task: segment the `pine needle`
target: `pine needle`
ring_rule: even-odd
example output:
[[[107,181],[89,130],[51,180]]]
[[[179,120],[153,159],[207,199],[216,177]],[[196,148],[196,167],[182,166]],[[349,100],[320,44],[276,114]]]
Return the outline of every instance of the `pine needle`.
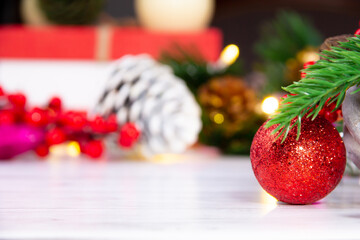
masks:
[[[305,117],[315,119],[318,115],[320,111],[324,106],[336,101],[336,109],[340,106],[344,100],[346,91],[352,86],[360,84],[360,34],[354,37],[350,37],[348,42],[340,42],[339,47],[332,47],[331,50],[324,50],[321,54],[325,59],[317,61],[315,64],[302,71],[306,73],[306,77],[283,89],[291,94],[280,103],[279,113],[273,116],[266,125],[267,128],[273,125],[278,124],[277,128],[273,131],[273,135],[279,131],[281,132],[278,137],[283,136],[283,141],[285,140],[290,129],[296,124],[298,125],[298,139],[300,135],[301,119]],[[295,122],[291,122],[294,118],[298,118]],[[330,100],[326,102],[329,98]]]

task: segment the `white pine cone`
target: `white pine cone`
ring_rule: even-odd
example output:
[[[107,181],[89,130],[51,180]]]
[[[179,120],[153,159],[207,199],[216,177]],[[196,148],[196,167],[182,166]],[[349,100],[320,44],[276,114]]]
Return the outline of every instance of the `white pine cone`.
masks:
[[[112,113],[116,113],[118,122],[120,126],[128,122],[135,123],[140,130],[142,135],[139,141],[142,151],[145,156],[162,153],[175,153],[184,151],[187,147],[193,144],[197,139],[198,134],[201,129],[201,110],[193,96],[183,81],[175,76],[170,68],[157,62],[147,55],[141,55],[135,56],[127,55],[113,63],[111,67],[111,74],[106,86],[105,90],[95,111],[103,116],[107,116]]]

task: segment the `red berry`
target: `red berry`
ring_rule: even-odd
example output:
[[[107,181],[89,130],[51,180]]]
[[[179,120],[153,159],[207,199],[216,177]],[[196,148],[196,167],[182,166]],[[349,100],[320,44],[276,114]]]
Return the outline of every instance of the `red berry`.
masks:
[[[84,151],[85,154],[93,158],[98,158],[102,155],[103,151],[103,143],[99,140],[93,140],[85,144]]]
[[[40,145],[35,148],[35,153],[40,157],[44,157],[48,155],[49,153],[49,148],[46,144],[42,144]]]
[[[336,101],[335,101],[330,104],[329,105],[330,98],[326,101],[325,106],[325,107],[331,111],[336,108]]]
[[[310,61],[305,63],[304,62],[303,69],[307,69],[310,65],[314,65],[315,63],[315,61]],[[306,77],[306,73],[305,72],[301,72],[301,78],[305,78]]]
[[[313,65],[317,62],[313,61],[309,61],[305,63],[304,62],[303,67],[305,69],[307,68],[311,65]]]
[[[13,112],[8,110],[3,110],[1,111],[0,112],[0,125],[6,125],[13,124],[15,121],[15,117]]]
[[[360,28],[356,30],[355,35],[360,35]]]
[[[90,126],[93,131],[97,133],[102,133],[106,132],[107,128],[107,124],[105,120],[100,116],[95,116],[95,118],[90,122]]]
[[[320,110],[318,115],[323,116],[325,116],[326,111],[325,110],[323,107],[321,110]]]
[[[83,128],[86,125],[87,121],[86,115],[88,115],[84,112],[76,112],[72,120],[73,125],[72,125],[74,129],[79,129],[79,130]]]
[[[0,96],[4,96],[5,94],[2,87],[0,85]]]
[[[73,130],[74,130],[78,131],[83,129],[85,126],[87,122],[86,115],[86,113],[82,112],[77,112],[69,111],[63,115],[63,124]]]
[[[30,124],[31,125],[39,127],[40,126],[45,126],[48,122],[48,117],[45,111],[42,109],[36,107],[31,110],[31,111],[26,114],[26,122]]]
[[[8,98],[9,102],[13,104],[14,106],[15,107],[20,108],[24,108],[26,103],[26,98],[24,94],[20,93],[15,93],[17,94],[12,94],[8,95]]]
[[[287,94],[283,95],[280,99],[280,103],[282,103],[289,95],[292,96],[296,96],[296,94]],[[289,102],[285,103],[287,104],[291,103]]]
[[[113,132],[117,131],[118,127],[117,118],[115,114],[113,114],[109,116],[107,120],[106,129],[107,127],[107,132]]]
[[[132,123],[126,123],[121,127],[118,141],[120,146],[124,147],[125,148],[131,148],[138,139],[140,135],[140,132],[136,126]]]
[[[45,140],[46,138],[46,143],[50,146],[55,144],[59,144],[65,141],[66,140],[66,136],[63,130],[59,128],[54,128],[50,130],[46,133]]]
[[[55,97],[51,98],[49,102],[48,107],[56,111],[61,111],[62,107],[62,102],[60,98],[58,97]]]
[[[324,116],[328,121],[332,123],[336,121],[338,117],[338,115],[336,111],[334,112],[327,111]]]
[[[83,138],[82,140],[78,141],[81,153],[87,154],[86,153],[86,149],[87,141],[89,140],[85,140],[85,142]]]
[[[47,118],[49,123],[53,123],[57,121],[61,115],[59,111],[54,111],[54,110],[50,108],[45,112],[47,116]]]

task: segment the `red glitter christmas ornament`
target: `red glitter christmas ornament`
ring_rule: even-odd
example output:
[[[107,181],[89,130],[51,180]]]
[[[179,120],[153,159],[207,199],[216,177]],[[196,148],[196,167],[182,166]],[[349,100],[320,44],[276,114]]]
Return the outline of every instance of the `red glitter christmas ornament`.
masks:
[[[253,170],[257,179],[262,187],[270,194],[280,201],[292,204],[308,204],[313,203],[323,198],[333,190],[340,181],[344,172],[346,163],[346,153],[343,141],[336,130],[331,123],[319,115],[313,122],[307,118],[302,119],[300,139],[296,141],[297,133],[297,127],[294,127],[289,133],[285,141],[281,143],[283,137],[276,138],[276,134],[270,134],[276,127],[276,125],[266,129],[264,123],[257,132],[252,143],[250,156]]]

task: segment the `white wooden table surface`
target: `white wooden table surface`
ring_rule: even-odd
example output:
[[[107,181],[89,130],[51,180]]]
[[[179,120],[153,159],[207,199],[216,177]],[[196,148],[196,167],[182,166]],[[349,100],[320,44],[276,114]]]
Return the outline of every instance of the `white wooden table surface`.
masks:
[[[360,239],[360,190],[358,178],[345,178],[337,189],[325,199],[314,205],[294,206],[278,203],[261,190],[253,175],[248,158],[212,157],[198,155],[195,159],[166,163],[153,163],[137,161],[90,161],[86,159],[61,159],[46,161],[38,161],[24,157],[14,161],[0,163],[0,239],[165,239],[169,240],[178,239],[307,239]]]

